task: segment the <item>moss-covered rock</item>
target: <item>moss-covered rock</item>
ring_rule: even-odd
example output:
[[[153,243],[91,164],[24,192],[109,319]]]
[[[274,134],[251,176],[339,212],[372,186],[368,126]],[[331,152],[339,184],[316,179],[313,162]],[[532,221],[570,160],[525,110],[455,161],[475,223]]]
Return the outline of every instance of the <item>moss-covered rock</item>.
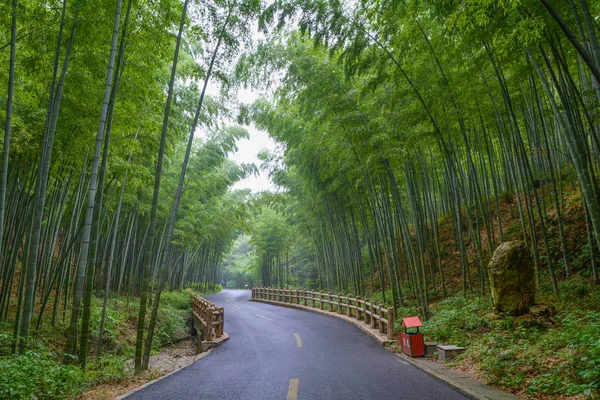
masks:
[[[502,243],[495,251],[488,265],[491,292],[495,310],[498,312],[507,312],[514,316],[521,315],[528,312],[530,306],[534,305],[535,297],[534,263],[530,253],[521,241],[512,241]]]

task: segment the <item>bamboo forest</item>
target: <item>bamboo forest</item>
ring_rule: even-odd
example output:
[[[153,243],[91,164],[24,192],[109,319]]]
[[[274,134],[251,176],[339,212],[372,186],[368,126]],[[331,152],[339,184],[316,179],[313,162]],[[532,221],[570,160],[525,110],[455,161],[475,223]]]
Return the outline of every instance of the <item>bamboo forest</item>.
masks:
[[[485,383],[526,398],[594,398],[600,395],[600,0],[270,0],[5,0],[0,5],[0,116],[4,129],[0,175],[0,398],[104,398],[97,388],[141,384],[157,377],[149,359],[189,333],[190,295],[256,287],[304,289],[359,296],[394,308],[396,333],[402,331],[401,317],[419,315],[426,339],[456,343],[468,348],[454,365]],[[532,257],[535,302],[542,314],[495,315],[489,263],[500,244],[519,240]],[[255,154],[255,162],[235,162],[233,156],[254,140],[255,132],[266,132],[274,145]],[[270,190],[255,190],[243,184],[261,175],[270,179]]]

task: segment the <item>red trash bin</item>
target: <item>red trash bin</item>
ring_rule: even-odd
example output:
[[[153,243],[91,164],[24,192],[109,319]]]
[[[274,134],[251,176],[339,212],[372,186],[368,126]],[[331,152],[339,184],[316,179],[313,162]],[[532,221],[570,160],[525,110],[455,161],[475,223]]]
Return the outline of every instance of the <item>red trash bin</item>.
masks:
[[[404,328],[404,332],[399,333],[399,340],[401,347],[403,353],[413,357],[420,357],[425,355],[425,349],[423,335],[419,332],[419,328],[423,325],[417,316],[404,318],[402,320],[402,325]],[[407,330],[416,328],[416,332],[410,332]]]

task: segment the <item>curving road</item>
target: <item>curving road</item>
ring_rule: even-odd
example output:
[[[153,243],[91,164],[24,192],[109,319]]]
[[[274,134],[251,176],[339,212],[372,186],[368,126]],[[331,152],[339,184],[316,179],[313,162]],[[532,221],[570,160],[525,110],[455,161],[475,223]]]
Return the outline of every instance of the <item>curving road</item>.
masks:
[[[251,291],[237,290],[226,290],[207,298],[225,308],[225,330],[231,338],[204,358],[168,377],[133,394],[127,399],[209,399],[232,400],[247,399],[299,400],[403,399],[465,399],[465,396],[417,369],[386,350],[356,327],[342,320],[309,312],[249,301]]]

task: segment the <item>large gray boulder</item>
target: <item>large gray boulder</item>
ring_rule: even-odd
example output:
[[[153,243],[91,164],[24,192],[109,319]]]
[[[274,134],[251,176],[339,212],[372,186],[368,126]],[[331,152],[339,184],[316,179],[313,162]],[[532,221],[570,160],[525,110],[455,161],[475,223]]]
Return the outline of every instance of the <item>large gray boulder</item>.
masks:
[[[525,314],[534,303],[535,299],[535,272],[533,260],[529,251],[521,241],[512,241],[502,243],[495,251],[489,263],[488,268],[491,292],[495,310],[498,312],[509,313],[514,316]]]

